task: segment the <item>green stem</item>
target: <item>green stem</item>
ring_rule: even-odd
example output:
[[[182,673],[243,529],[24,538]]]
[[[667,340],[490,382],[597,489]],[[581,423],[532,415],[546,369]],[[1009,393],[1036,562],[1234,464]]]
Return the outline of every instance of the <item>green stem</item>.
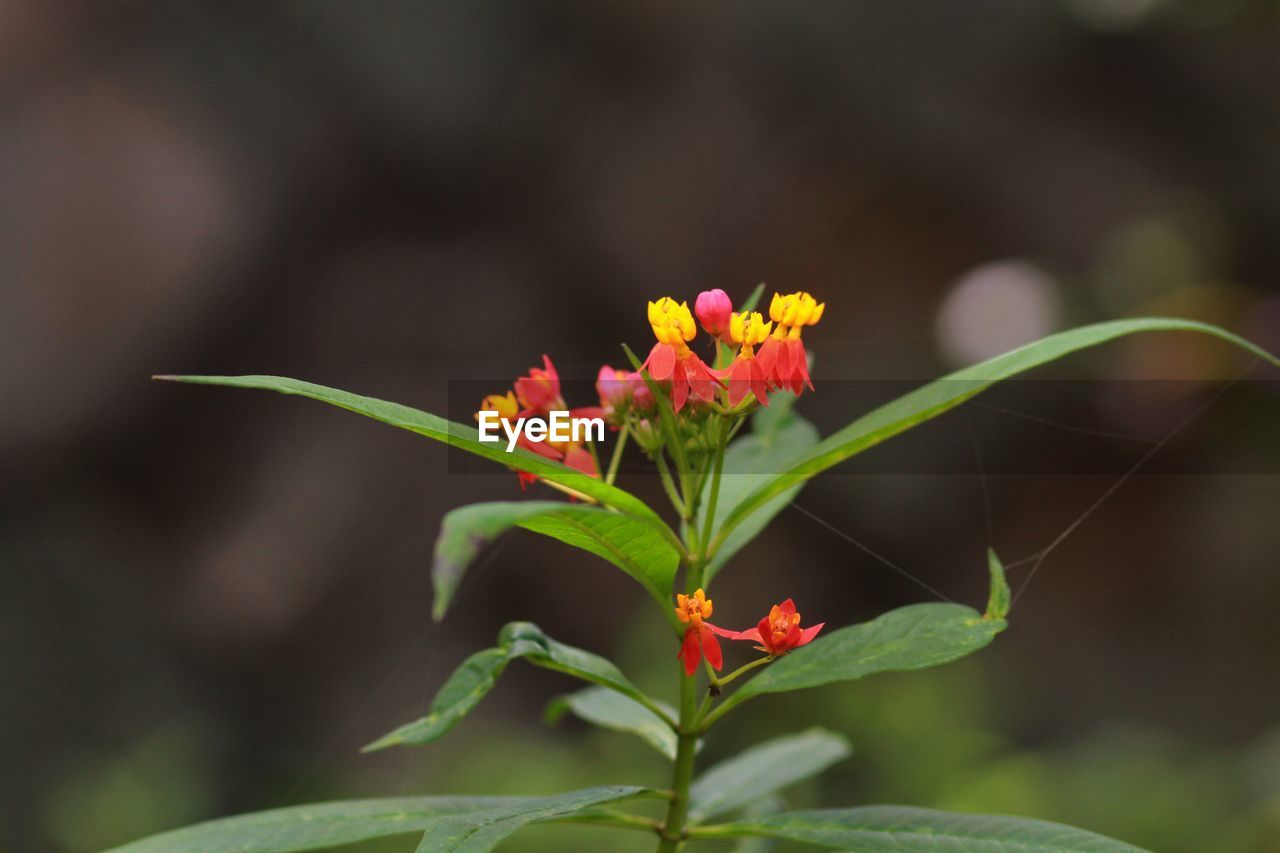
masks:
[[[605,478],[605,482],[610,485],[614,484],[619,469],[621,458],[629,436],[629,425],[624,425],[621,429],[613,452]]]
[[[661,481],[669,499],[683,520],[685,513],[685,508],[682,500],[675,486],[672,476],[661,449],[652,456],[660,475]]]
[[[720,419],[717,440],[714,458],[711,483],[711,490],[707,506],[704,511],[705,518],[702,538],[702,542],[710,544],[719,494],[723,468],[723,461],[729,428],[728,420]],[[710,556],[704,554],[704,561]]]

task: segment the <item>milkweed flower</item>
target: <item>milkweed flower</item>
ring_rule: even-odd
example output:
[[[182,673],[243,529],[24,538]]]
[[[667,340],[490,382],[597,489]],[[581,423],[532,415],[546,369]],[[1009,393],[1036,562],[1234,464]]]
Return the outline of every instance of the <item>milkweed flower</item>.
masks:
[[[801,331],[805,325],[817,325],[825,311],[825,303],[818,303],[808,292],[794,292],[786,295],[775,293],[770,304],[770,317],[775,326],[772,336],[761,346],[758,356],[771,388],[786,388],[799,395],[805,387],[814,390],[808,371],[807,356],[801,337]]]
[[[677,413],[683,408],[690,395],[711,403],[720,384],[708,366],[686,345],[696,335],[696,324],[686,302],[678,303],[670,297],[664,297],[656,302],[648,302],[648,319],[658,342],[654,345],[643,366],[657,382],[670,383],[672,404]]]
[[[675,611],[680,622],[689,626],[685,632],[678,657],[682,659],[686,676],[692,676],[703,656],[717,672],[721,669],[723,663],[722,652],[715,634],[725,635],[724,631],[707,622],[713,612],[713,602],[705,596],[704,590],[699,588],[692,595],[678,594]]]
[[[759,621],[756,627],[740,632],[726,631],[722,629],[715,629],[719,635],[732,640],[743,640],[758,643],[755,647],[773,657],[782,655],[813,640],[826,624],[822,622],[804,629],[800,627],[801,616],[797,611],[793,600],[789,598],[779,604],[772,607],[768,615]]]
[[[760,312],[741,312],[732,315],[729,325],[729,338],[735,344],[740,345],[740,350],[732,363],[717,374],[722,379],[727,380],[728,401],[731,406],[738,406],[749,391],[754,392],[756,398],[763,406],[768,406],[766,374],[755,354],[755,346],[768,340],[773,322],[765,322]]]
[[[700,292],[695,303],[695,312],[702,328],[710,335],[726,343],[730,343],[729,334],[731,317],[733,313],[732,302],[726,293],[719,288]]]
[[[514,390],[503,394],[488,395],[482,401],[474,417],[479,420],[480,412],[487,411],[496,412],[501,420],[509,422],[532,416],[546,417],[553,411],[561,411],[567,408],[562,396],[559,376],[549,356],[543,354],[543,368],[532,367],[526,376],[519,377],[513,382]],[[530,441],[522,431],[516,439],[517,446],[549,459],[560,462],[582,473],[598,478],[600,474],[593,455],[578,442]],[[569,411],[571,417],[603,417],[603,409],[599,407],[581,407]],[[537,475],[517,470],[521,490],[539,479]]]

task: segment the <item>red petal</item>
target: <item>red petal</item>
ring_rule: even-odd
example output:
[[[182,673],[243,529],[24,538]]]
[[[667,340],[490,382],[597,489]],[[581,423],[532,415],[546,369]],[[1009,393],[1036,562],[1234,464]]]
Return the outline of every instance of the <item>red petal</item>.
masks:
[[[755,359],[750,359],[750,366],[749,376],[751,384],[751,388],[755,395],[758,402],[763,406],[768,407],[769,403],[764,372]]]
[[[714,634],[710,631],[700,631],[703,653],[715,671],[721,671],[723,663],[722,652],[719,643]]]
[[[824,627],[825,623],[819,623],[802,630],[800,640],[796,645],[799,646],[806,644],[813,640],[820,631]]]
[[[569,415],[574,418],[599,418],[603,419],[605,416],[604,408],[597,406],[590,406],[586,407],[582,407],[570,410]]]
[[[796,612],[796,608],[793,599],[789,598],[778,605],[781,612],[789,616]]]
[[[676,363],[675,350],[669,345],[658,342],[652,349],[643,366],[655,381],[666,381],[670,379]]]
[[[565,454],[564,464],[576,470],[593,477],[599,477],[599,473],[596,467],[595,460],[588,451],[580,447],[573,447]]]
[[[681,371],[673,371],[671,387],[672,403],[674,409],[677,413],[682,409],[688,397],[689,390],[689,386],[686,378]]]
[[[716,635],[731,640],[745,640],[755,642],[762,642],[758,632],[755,628],[749,629],[746,631],[735,631],[719,627],[704,621],[703,625]]]
[[[736,359],[728,370],[728,401],[730,406],[738,406],[751,388],[751,367],[754,363],[754,359]]]
[[[700,655],[698,632],[695,628],[689,628],[686,632],[678,655],[683,661],[686,676],[691,676],[696,671]]]

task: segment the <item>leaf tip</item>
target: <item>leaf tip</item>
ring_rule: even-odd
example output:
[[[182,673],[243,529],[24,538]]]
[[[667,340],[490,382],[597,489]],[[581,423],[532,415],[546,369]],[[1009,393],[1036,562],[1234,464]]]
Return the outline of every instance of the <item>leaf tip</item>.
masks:
[[[1009,612],[1011,605],[1011,594],[1007,581],[1003,564],[993,549],[988,548],[987,555],[990,578],[990,587],[988,603],[983,619],[989,621],[1003,621]]]

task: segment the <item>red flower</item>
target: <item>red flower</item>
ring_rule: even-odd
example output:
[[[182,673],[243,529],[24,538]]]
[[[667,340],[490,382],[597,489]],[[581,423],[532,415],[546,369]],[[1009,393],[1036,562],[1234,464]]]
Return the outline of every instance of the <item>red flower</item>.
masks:
[[[648,304],[648,318],[658,343],[654,345],[643,366],[656,382],[670,382],[672,404],[676,412],[681,411],[690,395],[707,402],[711,402],[720,383],[711,370],[686,344],[696,335],[696,325],[687,303],[677,303],[668,296]]]
[[[693,676],[699,661],[703,656],[717,672],[722,668],[723,661],[722,654],[716,634],[726,635],[724,631],[705,621],[713,614],[713,602],[707,599],[703,590],[699,587],[692,596],[678,593],[676,611],[678,619],[689,626],[685,632],[678,657],[682,658],[686,676]]]
[[[824,312],[826,303],[818,303],[805,291],[784,295],[775,293],[770,306],[770,317],[775,326],[773,333],[761,346],[758,355],[761,367],[771,388],[786,388],[799,395],[806,386],[812,391],[813,387],[808,371],[807,354],[801,338],[801,329],[807,325],[817,325]]]
[[[528,375],[516,379],[514,383],[515,394],[523,410],[522,414],[535,412],[544,415],[553,410],[562,410],[566,409],[560,390],[560,384],[557,372],[549,357],[543,354],[544,368],[531,368]]]
[[[754,346],[763,342],[768,343],[772,323],[765,322],[759,312],[742,312],[731,316],[727,338],[741,348],[732,363],[716,374],[722,379],[727,380],[729,405],[737,407],[749,391],[753,392],[761,405],[768,406],[767,389],[767,375],[761,364],[761,360],[755,357]]]
[[[813,640],[826,624],[822,623],[805,628],[800,628],[801,616],[796,610],[793,600],[789,598],[780,604],[773,606],[767,616],[761,620],[755,628],[740,632],[727,631],[718,628],[714,629],[717,634],[731,640],[744,640],[758,643],[755,647],[773,657],[782,655]]]

